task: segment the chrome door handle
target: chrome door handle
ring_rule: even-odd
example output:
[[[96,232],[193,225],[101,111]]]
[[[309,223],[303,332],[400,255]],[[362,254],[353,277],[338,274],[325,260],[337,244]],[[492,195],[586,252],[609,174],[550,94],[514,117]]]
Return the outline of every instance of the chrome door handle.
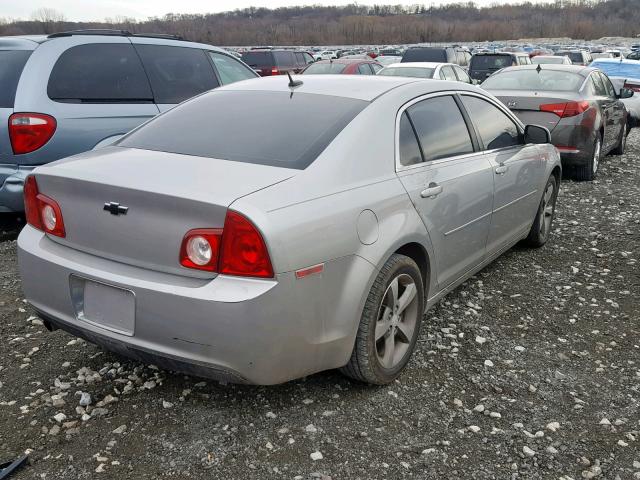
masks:
[[[509,167],[503,164],[500,164],[499,166],[495,168],[495,173],[501,175],[505,174],[509,169]]]
[[[434,198],[438,195],[443,192],[443,187],[433,182],[429,184],[428,188],[427,188],[421,192],[421,197],[424,198]]]

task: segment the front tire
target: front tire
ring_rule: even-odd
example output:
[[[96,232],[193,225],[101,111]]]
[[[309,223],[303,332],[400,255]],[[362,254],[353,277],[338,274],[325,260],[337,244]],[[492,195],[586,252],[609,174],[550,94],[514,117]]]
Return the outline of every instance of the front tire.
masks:
[[[597,175],[602,155],[602,135],[598,132],[596,136],[590,156],[585,165],[579,166],[575,168],[575,179],[581,181],[592,181]]]
[[[558,191],[557,178],[552,174],[546,183],[542,198],[529,234],[525,241],[528,246],[536,248],[542,247],[547,241],[549,237],[555,212],[555,208]]]
[[[388,384],[397,378],[406,366],[415,347],[419,333],[421,321],[424,311],[424,288],[421,273],[416,263],[410,258],[404,255],[394,254],[385,264],[372,285],[363,310],[353,351],[348,364],[339,370],[348,377],[362,382],[379,385]]]

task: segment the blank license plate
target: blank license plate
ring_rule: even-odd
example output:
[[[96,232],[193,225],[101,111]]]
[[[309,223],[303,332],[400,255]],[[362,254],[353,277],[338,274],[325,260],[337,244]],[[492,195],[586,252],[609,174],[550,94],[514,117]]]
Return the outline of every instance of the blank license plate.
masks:
[[[78,319],[112,331],[130,336],[134,335],[135,319],[135,295],[129,290],[124,289],[77,277],[71,276],[71,283],[72,295]]]

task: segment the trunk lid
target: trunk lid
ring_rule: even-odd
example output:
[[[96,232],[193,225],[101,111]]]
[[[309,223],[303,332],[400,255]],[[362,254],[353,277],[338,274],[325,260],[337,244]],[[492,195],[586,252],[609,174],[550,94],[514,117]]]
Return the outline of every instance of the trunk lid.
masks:
[[[540,105],[547,104],[551,104],[566,103],[570,101],[580,101],[581,97],[577,94],[570,92],[536,91],[531,92],[529,91],[499,90],[497,91],[489,91],[511,110],[525,125],[529,124],[533,124],[545,127],[551,131],[555,128],[562,118],[553,113],[540,111]]]
[[[197,228],[222,228],[228,206],[237,199],[296,175],[296,170],[185,155],[117,147],[108,147],[97,152],[90,152],[49,164],[38,169],[36,176],[40,192],[54,199],[60,205],[66,232],[66,238],[50,237],[56,242],[98,256],[154,270],[194,277],[211,277],[215,274],[182,268],[179,263],[179,252],[182,240],[187,231]],[[128,208],[126,214],[114,215],[104,209],[105,203],[115,202]]]

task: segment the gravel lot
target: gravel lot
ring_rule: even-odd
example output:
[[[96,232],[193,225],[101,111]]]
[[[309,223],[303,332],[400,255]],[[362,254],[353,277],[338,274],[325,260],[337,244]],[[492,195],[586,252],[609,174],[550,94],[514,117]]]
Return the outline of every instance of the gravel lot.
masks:
[[[489,478],[575,478],[640,479],[640,133],[632,133],[625,157],[607,157],[596,183],[562,182],[552,241],[539,251],[516,247],[448,296],[427,316],[415,356],[404,375],[391,386],[371,388],[351,382],[331,371],[273,388],[221,385],[130,362],[61,332],[48,333],[24,301],[17,273],[15,221],[4,219],[0,231],[0,463],[31,449],[31,464],[14,477],[20,479],[136,478],[304,479]]]

